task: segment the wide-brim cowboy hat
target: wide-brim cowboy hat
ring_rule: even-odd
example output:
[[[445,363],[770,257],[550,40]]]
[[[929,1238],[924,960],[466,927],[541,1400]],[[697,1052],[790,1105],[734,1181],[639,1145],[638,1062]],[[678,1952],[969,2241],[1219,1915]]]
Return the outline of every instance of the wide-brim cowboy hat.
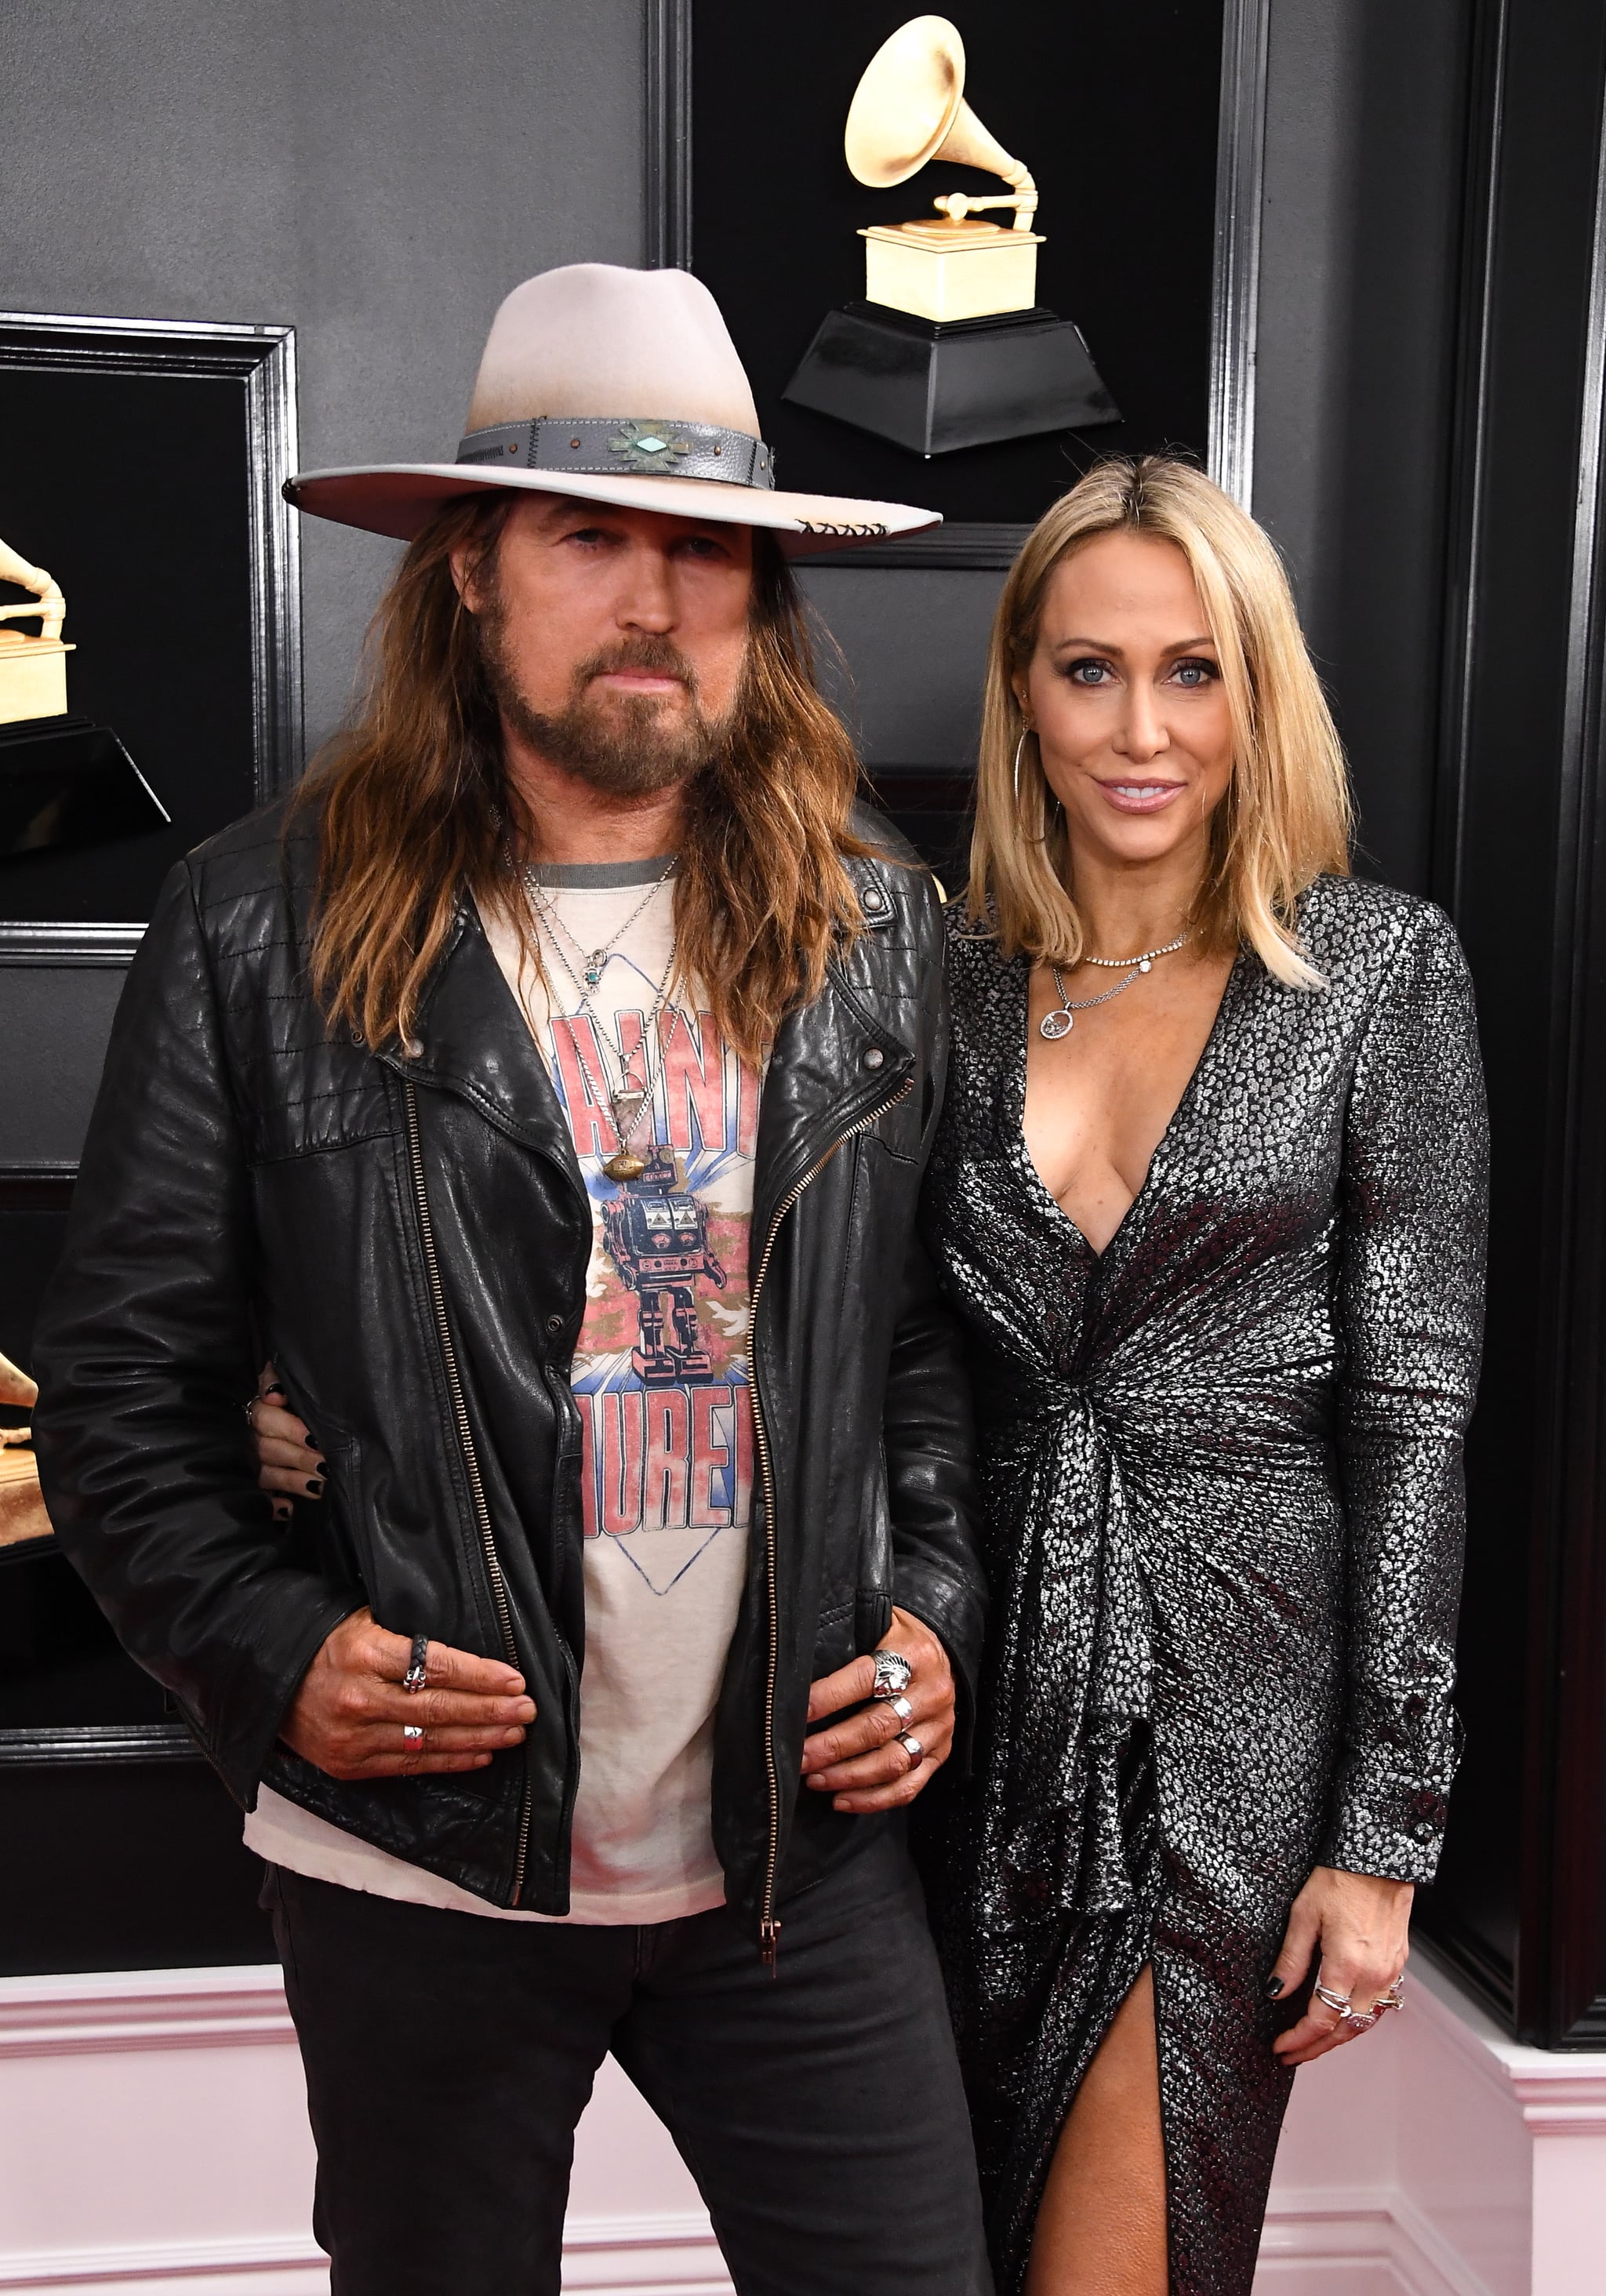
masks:
[[[377,464],[300,472],[285,484],[284,495],[304,512],[409,541],[446,501],[486,489],[543,492],[772,530],[790,553],[876,539],[940,524],[939,513],[906,504],[778,490],[749,381],[712,294],[687,272],[582,264],[548,271],[516,287],[496,313],[481,360],[464,434],[454,462]]]

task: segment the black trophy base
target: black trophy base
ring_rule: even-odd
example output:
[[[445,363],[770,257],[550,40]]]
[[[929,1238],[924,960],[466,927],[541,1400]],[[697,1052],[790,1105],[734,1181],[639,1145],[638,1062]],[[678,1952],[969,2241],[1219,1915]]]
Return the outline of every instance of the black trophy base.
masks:
[[[1119,412],[1094,367],[1078,328],[1044,308],[982,319],[939,324],[860,299],[827,315],[783,396],[786,401],[832,417],[926,457],[1021,437],[1118,422]]]
[[[0,726],[0,861],[67,847],[80,847],[120,840],[167,826],[170,819],[113,731],[78,715],[67,715]]]

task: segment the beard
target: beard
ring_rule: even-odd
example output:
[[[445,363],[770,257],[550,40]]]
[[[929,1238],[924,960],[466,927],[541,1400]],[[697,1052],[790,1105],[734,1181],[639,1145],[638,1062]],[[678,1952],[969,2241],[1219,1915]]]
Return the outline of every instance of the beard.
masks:
[[[568,701],[560,711],[539,710],[521,688],[507,642],[505,606],[493,586],[477,614],[481,656],[488,684],[505,725],[540,755],[602,794],[624,798],[652,795],[694,778],[712,766],[728,734],[732,716],[712,721],[701,707],[695,670],[689,660],[668,637],[637,632],[596,652],[575,666]],[[598,693],[594,681],[609,673],[628,668],[673,677],[686,690],[684,708],[663,698]]]

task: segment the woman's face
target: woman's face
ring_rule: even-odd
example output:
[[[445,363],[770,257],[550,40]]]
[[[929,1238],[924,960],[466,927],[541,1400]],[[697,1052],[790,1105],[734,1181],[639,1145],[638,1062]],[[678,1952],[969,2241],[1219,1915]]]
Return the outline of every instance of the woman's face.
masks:
[[[1163,860],[1195,842],[1203,870],[1209,817],[1226,792],[1232,773],[1232,733],[1226,693],[1187,559],[1176,544],[1123,530],[1100,535],[1060,563],[1047,586],[1036,649],[1016,689],[1027,718],[1037,732],[1045,778],[1065,809],[1071,855],[1125,867]]]

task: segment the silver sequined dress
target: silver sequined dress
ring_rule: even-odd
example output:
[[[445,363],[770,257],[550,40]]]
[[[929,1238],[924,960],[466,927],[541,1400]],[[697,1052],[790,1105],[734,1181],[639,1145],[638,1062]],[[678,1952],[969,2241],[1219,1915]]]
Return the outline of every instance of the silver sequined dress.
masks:
[[[955,1056],[924,1206],[927,1240],[969,1335],[979,1413],[994,1629],[971,1783],[930,1798],[925,1860],[974,2115],[1002,2296],[1019,2290],[1045,2173],[1076,2087],[1121,2000],[1147,1962],[1154,1973],[1176,2296],[1247,2296],[1288,2086],[1269,2044],[1294,2011],[1264,1997],[1291,1901],[1315,1863],[1422,1882],[1434,1872],[1457,1745],[1450,1695],[1462,1541],[1461,1447],[1479,1360],[1486,1193],[1486,1119],[1471,989],[1455,935],[1439,910],[1372,883],[1323,878],[1300,904],[1302,940],[1328,985],[1299,992],[1240,955],[1205,1051],[1121,1229],[1100,1256],[1042,1185],[1021,1136],[1028,968],[955,923],[949,945]]]

